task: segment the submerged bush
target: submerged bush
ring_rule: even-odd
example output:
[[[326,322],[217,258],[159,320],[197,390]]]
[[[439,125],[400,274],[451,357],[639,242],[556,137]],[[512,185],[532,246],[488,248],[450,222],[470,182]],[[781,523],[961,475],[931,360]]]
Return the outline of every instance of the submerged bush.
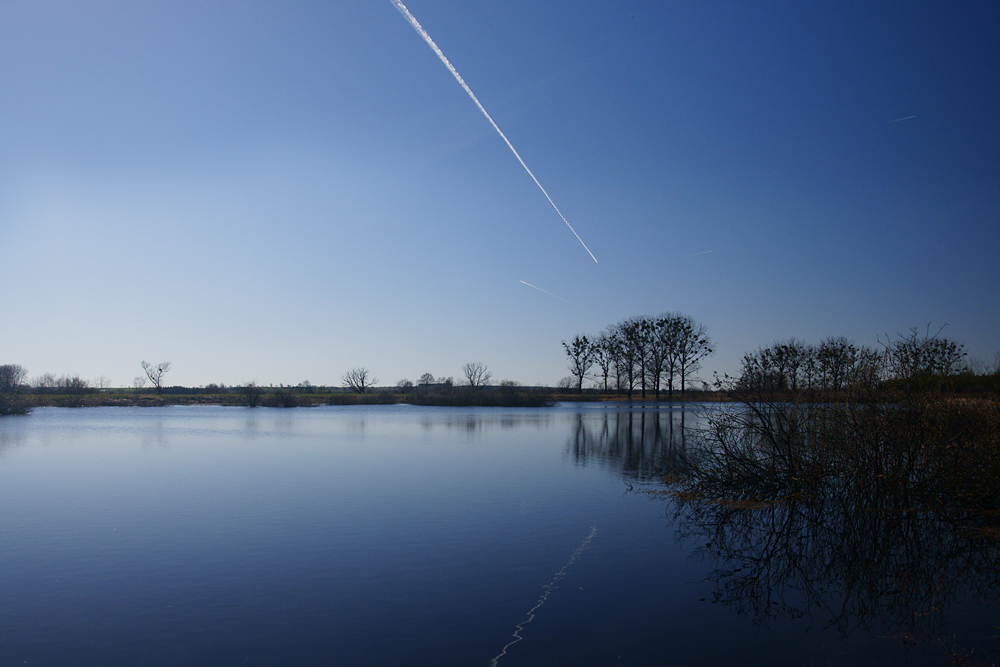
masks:
[[[1000,509],[1000,402],[986,398],[957,398],[935,391],[904,388],[880,381],[875,373],[854,376],[837,400],[823,400],[824,396],[802,392],[791,395],[749,390],[732,382],[727,388],[735,402],[706,409],[707,427],[698,433],[696,451],[683,478],[683,493],[706,498],[737,500],[773,501],[801,495],[842,497],[858,507],[903,510],[913,508]]]
[[[277,390],[260,395],[260,404],[266,407],[270,407],[291,408],[300,406],[302,404],[296,394],[289,390]]]

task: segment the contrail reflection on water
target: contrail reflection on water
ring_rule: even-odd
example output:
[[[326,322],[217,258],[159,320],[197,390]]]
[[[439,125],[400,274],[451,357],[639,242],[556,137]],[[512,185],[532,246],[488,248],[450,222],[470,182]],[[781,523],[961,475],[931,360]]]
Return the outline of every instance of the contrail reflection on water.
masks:
[[[497,656],[490,660],[490,667],[496,667],[500,658],[504,656],[509,648],[523,639],[521,633],[526,625],[534,619],[535,613],[547,600],[551,592],[557,588],[556,584],[565,576],[567,570],[579,557],[596,535],[597,529],[594,525],[583,541],[572,553],[568,561],[560,570],[556,572],[553,579],[543,587],[543,593],[534,606],[527,613],[527,618],[516,626],[512,641],[508,642]]]

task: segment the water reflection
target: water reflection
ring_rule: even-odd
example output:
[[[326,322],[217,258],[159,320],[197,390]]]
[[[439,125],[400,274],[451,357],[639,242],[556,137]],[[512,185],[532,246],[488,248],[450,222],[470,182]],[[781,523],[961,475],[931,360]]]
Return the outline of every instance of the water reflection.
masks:
[[[162,450],[168,450],[170,447],[170,442],[166,435],[166,430],[163,418],[155,420],[151,428],[143,429],[142,436],[141,446],[143,450],[157,449]]]
[[[712,502],[675,498],[668,511],[680,542],[697,545],[692,555],[713,569],[706,579],[714,584],[713,601],[737,612],[762,628],[785,619],[812,618],[846,638],[855,633],[895,637],[907,644],[926,641],[941,644],[960,661],[996,656],[999,630],[995,612],[969,608],[1000,601],[1000,517],[988,514],[867,510],[858,507],[901,507],[899,499],[870,497],[879,491],[866,487],[863,500],[848,495],[799,497],[780,503]],[[617,411],[604,414],[576,413],[565,451],[579,464],[598,463],[618,472],[627,480],[654,483],[681,471],[699,423],[698,416],[680,411]]]
[[[983,602],[995,601],[1000,583],[1000,545],[981,517],[945,516],[929,512],[859,511],[843,499],[810,498],[758,507],[688,501],[676,504],[677,532],[682,539],[696,539],[704,545],[695,552],[699,557],[714,560],[717,568],[709,577],[716,585],[715,600],[762,625],[783,616],[800,617],[820,611],[845,638],[857,629],[911,639],[943,636],[948,627],[949,613],[955,605],[972,600]]]
[[[578,464],[585,465],[590,462],[596,462],[621,472],[626,478],[637,481],[658,481],[665,475],[677,470],[685,459],[687,434],[693,419],[685,410],[642,411],[614,411],[596,415],[584,412],[576,413],[566,451]]]
[[[4,456],[8,451],[22,446],[26,440],[24,432],[18,429],[13,428],[0,430],[0,457]]]
[[[488,410],[471,408],[465,411],[452,410],[436,412],[428,412],[428,408],[422,408],[417,422],[426,435],[430,435],[439,430],[461,433],[469,437],[478,436],[494,430],[509,431],[524,427],[542,428],[551,426],[554,422],[553,414],[541,414],[536,410],[529,409],[522,413],[502,411],[492,413]],[[349,427],[351,435],[364,440],[370,426],[384,427],[387,422],[386,414],[357,414],[352,420]],[[403,425],[409,423],[406,418],[409,413],[401,413]]]

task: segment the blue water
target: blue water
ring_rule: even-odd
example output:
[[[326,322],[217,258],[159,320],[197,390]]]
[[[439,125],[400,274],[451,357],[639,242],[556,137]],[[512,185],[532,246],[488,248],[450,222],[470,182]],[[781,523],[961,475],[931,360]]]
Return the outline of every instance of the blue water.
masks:
[[[42,409],[0,423],[0,665],[627,665],[838,664],[940,662],[941,652],[906,649],[898,637],[836,633],[819,618],[777,618],[764,627],[712,599],[717,586],[706,578],[721,565],[704,556],[704,536],[684,537],[658,479],[697,418],[678,409],[637,409],[565,405],[539,410],[424,408],[404,406],[327,407],[287,410],[213,407]],[[983,612],[988,626],[997,615],[991,606]]]

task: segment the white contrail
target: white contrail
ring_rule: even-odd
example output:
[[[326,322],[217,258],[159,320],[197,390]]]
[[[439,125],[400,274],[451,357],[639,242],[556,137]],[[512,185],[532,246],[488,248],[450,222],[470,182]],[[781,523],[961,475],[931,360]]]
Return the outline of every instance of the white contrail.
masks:
[[[510,142],[479,101],[468,85],[425,30],[400,0],[390,0],[416,31],[425,41],[451,73],[505,142],[523,167],[539,188],[560,217],[595,262],[597,263],[596,258],[583,241],[579,235],[558,208],[539,181],[531,171]]]
[[[907,117],[900,118],[890,121],[887,122],[892,123],[893,123],[911,119],[916,118],[915,114]]]
[[[701,256],[699,255],[709,254],[713,252],[714,251],[710,250],[708,251],[704,251],[692,254],[690,257]]]
[[[563,301],[572,305],[576,305],[571,302],[565,299],[524,281],[522,280],[518,280],[523,284],[539,291],[553,297]]]

